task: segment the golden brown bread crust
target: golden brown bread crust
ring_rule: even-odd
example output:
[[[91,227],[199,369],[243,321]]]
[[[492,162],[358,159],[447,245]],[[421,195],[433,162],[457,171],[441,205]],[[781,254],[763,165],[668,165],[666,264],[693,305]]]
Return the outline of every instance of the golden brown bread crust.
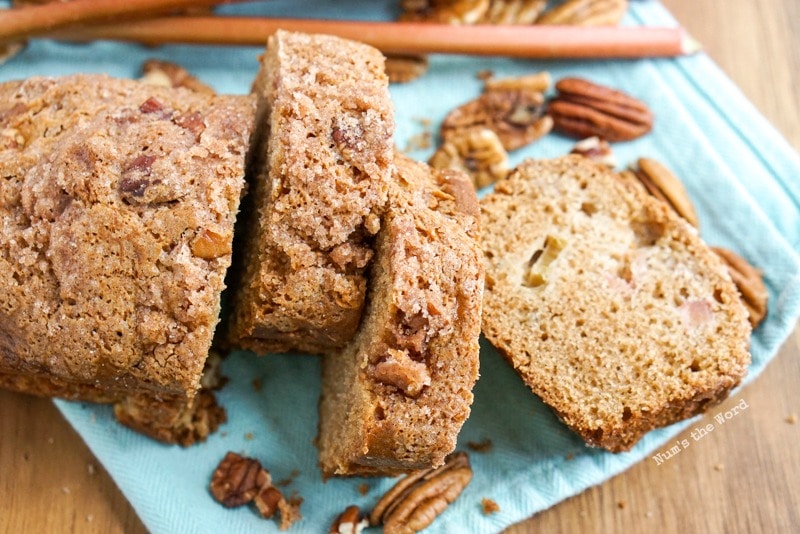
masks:
[[[473,386],[478,374],[478,341],[483,284],[483,269],[477,244],[478,226],[475,192],[466,176],[460,173],[436,171],[398,155],[396,177],[390,189],[388,210],[377,238],[376,257],[371,273],[367,307],[356,337],[344,350],[323,358],[323,390],[320,405],[320,427],[317,441],[323,475],[389,475],[442,464],[444,457],[453,450],[458,432],[469,413]]]
[[[237,293],[228,337],[231,345],[263,353],[295,350],[318,353],[339,348],[352,338],[360,320],[366,286],[365,273],[372,256],[371,240],[378,228],[392,169],[394,120],[382,55],[375,48],[331,36],[298,34],[280,31],[271,37],[253,91],[260,97],[257,115],[260,130],[253,160],[253,210],[241,266],[241,283]]]
[[[219,315],[219,299],[230,258],[233,224],[243,186],[244,162],[252,126],[254,102],[251,98],[200,95],[181,89],[161,88],[103,76],[81,75],[58,78],[34,78],[0,85],[0,203],[0,355],[0,374],[4,385],[32,393],[96,400],[149,391],[169,398],[194,396]]]
[[[725,266],[700,238],[695,230],[660,201],[626,185],[610,171],[574,155],[552,160],[526,161],[481,202],[484,252],[487,271],[482,332],[516,369],[527,385],[588,443],[617,452],[629,449],[648,431],[690,417],[721,401],[747,372],[750,330],[747,316]]]

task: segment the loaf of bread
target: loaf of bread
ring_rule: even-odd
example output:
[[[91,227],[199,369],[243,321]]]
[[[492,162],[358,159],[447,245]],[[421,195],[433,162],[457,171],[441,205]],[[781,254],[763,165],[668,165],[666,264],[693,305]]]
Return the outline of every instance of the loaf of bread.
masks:
[[[258,98],[257,125],[259,132],[252,160],[252,206],[244,246],[228,338],[232,346],[262,353],[296,350],[318,354],[341,347],[353,337],[361,316],[366,288],[365,272],[372,257],[371,241],[378,228],[392,170],[394,121],[382,54],[370,46],[330,36],[300,34],[281,31],[271,36],[253,89]]]
[[[371,270],[365,315],[354,339],[342,351],[324,356],[318,444],[320,463],[324,475],[386,475],[441,465],[446,455],[454,449],[458,432],[470,411],[472,388],[478,376],[478,342],[483,286],[483,268],[478,241],[478,202],[468,177],[459,171],[437,170],[397,155],[395,175],[390,187],[388,208],[377,237],[375,259]]]
[[[225,273],[230,263],[234,221],[243,187],[245,159],[254,121],[255,103],[253,97],[201,95],[182,89],[163,88],[96,75],[77,75],[60,78],[35,78],[0,85],[0,325],[0,386],[31,393],[106,402],[141,394],[183,402],[195,396],[217,322]]]
[[[526,161],[481,202],[486,278],[483,331],[490,342],[509,360],[526,384],[589,444],[617,452],[629,449],[648,431],[694,415],[723,400],[747,372],[750,328],[745,310],[723,263],[701,240],[695,230],[661,202],[627,186],[612,172],[577,155],[553,160]]]

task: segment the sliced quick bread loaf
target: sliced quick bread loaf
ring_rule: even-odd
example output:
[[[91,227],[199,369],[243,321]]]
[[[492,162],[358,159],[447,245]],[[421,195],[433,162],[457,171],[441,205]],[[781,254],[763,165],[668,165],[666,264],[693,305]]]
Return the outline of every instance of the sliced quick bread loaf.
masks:
[[[457,171],[437,171],[398,155],[395,181],[390,186],[388,210],[378,235],[364,319],[352,343],[338,353],[324,357],[319,436],[320,463],[325,476],[391,474],[441,465],[446,455],[454,449],[458,432],[470,412],[472,389],[478,374],[478,344],[483,285],[483,268],[478,241],[478,203],[467,176]]]
[[[340,348],[352,338],[360,320],[366,288],[365,272],[372,257],[371,238],[377,232],[392,170],[394,121],[382,54],[370,46],[330,36],[301,34],[280,31],[271,37],[253,90],[260,99],[257,114],[258,140],[252,158],[252,212],[245,229],[247,233],[229,336],[231,345],[262,353],[295,350],[317,353]]]
[[[577,155],[552,160],[526,161],[481,202],[482,243],[487,271],[482,332],[515,368],[526,384],[589,444],[617,452],[629,449],[648,431],[700,413],[725,398],[747,372],[750,329],[745,310],[723,263],[700,239],[696,231],[661,202],[623,184],[614,173]]]
[[[97,75],[74,75],[61,78],[38,77],[0,84],[0,291],[0,386],[31,393],[105,402],[140,393],[183,401],[193,398],[200,386],[200,378],[218,320],[225,273],[231,262],[233,227],[244,182],[245,158],[253,125],[255,102],[252,97],[208,95]]]

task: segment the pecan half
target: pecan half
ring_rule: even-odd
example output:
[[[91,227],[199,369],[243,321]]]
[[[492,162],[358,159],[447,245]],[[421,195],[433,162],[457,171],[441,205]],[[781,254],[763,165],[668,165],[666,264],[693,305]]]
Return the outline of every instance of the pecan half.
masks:
[[[431,157],[428,163],[436,169],[451,169],[463,171],[468,175],[476,188],[484,187],[506,177],[509,171],[508,155],[496,133],[492,129],[477,127],[472,129],[463,130],[451,136]]]
[[[390,534],[411,534],[426,528],[456,499],[472,479],[472,471],[467,454],[463,452],[457,452],[448,456],[444,465],[434,469],[420,471],[407,476],[401,480],[380,499],[370,514],[371,525],[383,525],[383,532]]]
[[[387,75],[390,83],[407,83],[420,77],[426,73],[428,69],[428,59],[426,55],[404,54],[390,54],[386,56],[385,69]]]
[[[632,169],[634,175],[651,195],[665,202],[678,214],[695,227],[699,229],[699,220],[691,200],[682,183],[667,167],[655,160],[648,158],[640,158],[637,162],[638,168]]]
[[[577,142],[573,147],[570,153],[580,155],[613,169],[617,164],[615,155],[611,146],[606,140],[593,136]]]
[[[546,0],[492,0],[488,9],[479,22],[486,24],[491,24],[522,25],[533,24],[545,9],[547,4]]]
[[[628,9],[628,0],[568,0],[562,4],[547,11],[536,20],[536,24],[593,26],[604,25],[618,25]]]
[[[400,17],[400,21],[426,22],[457,25],[462,24],[474,24],[480,21],[489,8],[490,0],[404,0],[400,3],[403,11]]]
[[[557,83],[558,96],[549,103],[548,112],[553,118],[555,129],[567,135],[580,139],[588,137],[597,136],[611,142],[632,140],[649,132],[653,125],[653,114],[645,103],[623,92],[579,78],[564,78]]]
[[[743,302],[749,313],[749,320],[752,328],[756,328],[767,315],[768,294],[761,272],[736,253],[728,249],[720,247],[712,247],[728,267],[731,277],[738,289]]]
[[[213,474],[210,486],[210,491],[215,499],[227,507],[237,507],[251,502],[260,491],[271,484],[271,478],[269,472],[264,469],[258,460],[241,456],[233,452],[228,452],[216,469]]]
[[[329,534],[359,534],[369,525],[369,521],[367,517],[361,513],[360,509],[356,505],[351,505],[346,508],[335,520],[332,524],[329,530]]]
[[[552,119],[545,114],[544,97],[540,92],[514,89],[498,89],[485,92],[479,97],[456,108],[447,115],[441,125],[440,134],[443,141],[447,142],[465,130],[480,127],[488,128],[496,133],[507,152],[529,144],[548,133],[553,127]]]

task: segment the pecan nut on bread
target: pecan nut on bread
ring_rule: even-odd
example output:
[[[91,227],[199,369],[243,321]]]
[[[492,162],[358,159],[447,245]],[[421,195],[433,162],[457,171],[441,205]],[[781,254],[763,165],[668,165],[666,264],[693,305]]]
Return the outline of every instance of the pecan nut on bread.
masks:
[[[225,272],[230,263],[234,220],[244,184],[244,168],[255,108],[252,97],[200,95],[183,89],[162,88],[98,75],[78,75],[61,78],[35,78],[0,85],[0,235],[0,385],[25,392],[96,401],[113,401],[137,393],[182,402],[195,396],[218,319]]]
[[[254,176],[252,210],[240,271],[241,280],[236,295],[228,338],[231,345],[261,353],[295,350],[318,353],[341,347],[353,337],[361,316],[366,288],[366,270],[372,256],[371,241],[378,228],[392,170],[394,121],[382,54],[370,46],[330,36],[301,34],[279,31],[270,38],[253,88],[259,99],[257,122],[260,131],[253,157]]]
[[[478,375],[478,343],[483,287],[483,267],[478,240],[478,202],[468,177],[459,171],[436,170],[398,154],[394,181],[390,187],[388,208],[377,239],[364,317],[354,340],[339,352],[324,356],[318,444],[320,463],[324,475],[387,475],[440,465],[455,446],[457,434],[469,413],[473,387]]]
[[[617,452],[629,449],[648,431],[691,416],[724,399],[745,374],[749,361],[750,324],[724,263],[700,239],[696,230],[660,201],[629,187],[604,167],[577,155],[558,159],[524,162],[482,202],[482,242],[487,270],[483,322],[484,335],[509,360],[527,385],[589,444]]]

